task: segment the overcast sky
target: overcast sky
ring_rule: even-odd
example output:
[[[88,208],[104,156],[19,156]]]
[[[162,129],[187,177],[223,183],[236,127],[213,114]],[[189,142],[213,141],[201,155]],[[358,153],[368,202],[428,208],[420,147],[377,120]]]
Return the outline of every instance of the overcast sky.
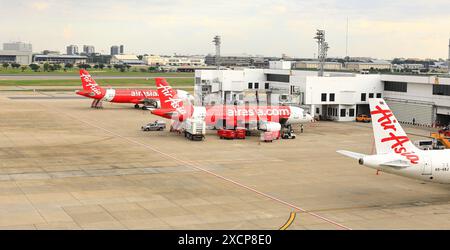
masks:
[[[313,57],[318,49],[313,38],[316,28],[325,29],[330,47],[329,56],[346,56],[346,35],[347,17],[349,21],[349,56],[369,56],[388,59],[396,57],[447,58],[450,33],[450,0],[373,0],[369,1],[353,0],[285,0],[280,1],[258,0],[107,0],[96,1],[80,0],[75,1],[69,0],[0,0],[0,43],[19,40],[33,43],[33,51],[48,49],[65,52],[65,46],[72,44],[93,44],[97,52],[108,53],[111,45],[125,44],[126,53],[149,54],[206,54],[215,51],[211,41],[214,35],[218,34],[222,36],[222,54],[237,54],[244,53],[256,55],[279,56],[283,53],[298,57]]]

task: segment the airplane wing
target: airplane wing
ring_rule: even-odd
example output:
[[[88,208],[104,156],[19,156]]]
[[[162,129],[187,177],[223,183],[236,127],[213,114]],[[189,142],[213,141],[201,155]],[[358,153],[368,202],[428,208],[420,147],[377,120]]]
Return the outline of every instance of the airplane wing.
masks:
[[[335,151],[338,153],[348,157],[353,158],[358,160],[366,156],[366,155],[359,153],[343,150],[337,150],[339,151]]]

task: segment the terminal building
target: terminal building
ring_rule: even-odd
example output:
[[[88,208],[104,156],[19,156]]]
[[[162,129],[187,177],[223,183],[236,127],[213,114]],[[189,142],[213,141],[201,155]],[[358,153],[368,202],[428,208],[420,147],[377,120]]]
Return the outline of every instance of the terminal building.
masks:
[[[4,43],[3,46],[3,50],[0,50],[0,63],[15,63],[23,65],[28,65],[32,63],[32,45],[27,43],[19,42],[14,42],[12,43]]]
[[[84,64],[88,61],[86,56],[74,55],[64,55],[52,54],[48,54],[46,55],[35,55],[34,58],[34,62],[37,63],[43,63],[60,64],[64,64],[68,63],[73,64]]]
[[[255,60],[251,55],[243,54],[240,54],[236,55],[222,55],[220,58],[220,65],[225,67],[242,66],[248,67],[252,65],[254,60]],[[216,56],[214,55],[208,54],[205,58],[205,63],[208,65],[216,65]]]
[[[320,64],[319,61],[299,61],[301,62],[296,62],[293,66],[298,69],[315,69],[315,70],[319,69]],[[325,70],[342,70],[342,64],[338,62],[325,62],[324,67]]]
[[[363,62],[347,62],[345,65],[346,69],[354,71],[359,71],[378,70],[391,71],[392,69],[392,65],[390,62],[382,60],[369,60],[371,61]]]
[[[425,126],[446,125],[450,122],[450,77],[440,76],[397,75],[389,74],[362,74],[335,72],[326,72],[324,77],[318,77],[317,72],[287,69],[289,63],[271,63],[270,69],[251,69],[247,68],[236,70],[195,70],[195,93],[197,105],[205,105],[217,103],[234,104],[256,103],[268,105],[296,105],[307,109],[311,114],[320,119],[339,121],[354,121],[359,114],[369,114],[368,98],[385,98],[400,122],[421,124]]]
[[[16,63],[22,65],[28,65],[32,63],[32,59],[33,57],[32,52],[15,51],[9,50],[0,50],[0,63]]]
[[[143,65],[144,63],[143,61],[139,60],[139,59],[136,55],[132,55],[116,54],[111,57],[110,63],[113,64],[118,64],[137,65]]]
[[[3,49],[7,51],[15,51],[28,52],[32,52],[32,44],[20,42],[13,42],[9,43],[4,43],[3,45]]]

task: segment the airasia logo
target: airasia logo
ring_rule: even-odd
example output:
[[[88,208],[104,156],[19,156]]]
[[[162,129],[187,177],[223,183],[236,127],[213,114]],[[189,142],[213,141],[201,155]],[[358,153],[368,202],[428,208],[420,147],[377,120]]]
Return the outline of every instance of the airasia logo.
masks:
[[[248,108],[242,109],[244,108],[240,108],[236,109],[228,109],[227,111],[227,115],[230,116],[256,116],[256,115],[260,117],[263,116],[274,116],[289,117],[291,113],[289,109],[285,108],[269,108],[265,109],[253,108]]]
[[[167,98],[164,102],[166,103],[170,103],[170,105],[173,109],[177,110],[180,114],[185,114],[186,112],[186,111],[182,105],[182,99],[174,98],[174,96],[172,94],[172,88],[169,86],[164,86],[160,85],[156,88],[159,89],[160,89],[162,94]]]
[[[82,79],[86,84],[86,86],[90,88],[95,94],[100,95],[101,93],[100,89],[98,88],[98,84],[95,83],[92,78],[89,74],[83,74],[80,76]]]
[[[137,90],[133,90],[132,92],[131,90],[131,96],[136,97],[134,96],[141,97],[156,97],[158,96],[156,92],[152,91]]]
[[[376,121],[382,126],[384,131],[389,132],[387,137],[381,139],[381,143],[386,143],[390,142],[392,143],[391,147],[395,153],[403,156],[407,159],[413,164],[418,164],[419,158],[420,157],[413,152],[408,152],[404,145],[404,144],[410,141],[407,136],[402,136],[396,135],[397,129],[395,125],[397,123],[396,119],[392,120],[393,114],[391,110],[387,109],[382,109],[378,104],[373,112],[372,110],[370,115],[376,115],[380,114],[383,116]],[[384,104],[381,101],[380,104]]]

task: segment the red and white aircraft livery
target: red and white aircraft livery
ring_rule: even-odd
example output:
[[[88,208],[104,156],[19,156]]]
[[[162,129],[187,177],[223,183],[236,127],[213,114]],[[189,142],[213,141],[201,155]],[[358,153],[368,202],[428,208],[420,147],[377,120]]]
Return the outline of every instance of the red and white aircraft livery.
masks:
[[[114,89],[110,88],[104,89],[98,85],[95,81],[91,76],[87,70],[81,69],[80,72],[80,76],[82,83],[83,90],[76,91],[76,94],[90,98],[94,99],[91,106],[93,108],[102,108],[102,101],[118,103],[130,103],[135,104],[135,108],[139,108],[139,104],[142,104],[144,109],[147,105],[156,108],[160,107],[159,103],[158,92],[153,89]],[[193,99],[191,95],[185,91],[181,90],[177,90],[177,95],[184,98]]]
[[[260,122],[270,122],[279,123],[286,126],[299,123],[308,123],[313,121],[313,117],[301,108],[289,106],[255,106],[217,105],[204,107],[200,106],[185,105],[183,101],[177,94],[168,84],[164,78],[156,78],[156,84],[161,105],[160,109],[150,110],[153,114],[177,121],[182,122],[189,118],[205,120],[207,126],[214,126],[221,129],[224,126],[228,128],[246,127],[250,124],[256,124]]]
[[[370,108],[372,117],[372,123],[377,154],[375,155],[366,155],[343,150],[337,151],[339,153],[358,160],[360,164],[377,170],[420,180],[441,183],[450,183],[450,150],[421,150],[415,147],[406,134],[395,117],[393,113],[383,99],[377,98],[373,99],[369,99]]]

